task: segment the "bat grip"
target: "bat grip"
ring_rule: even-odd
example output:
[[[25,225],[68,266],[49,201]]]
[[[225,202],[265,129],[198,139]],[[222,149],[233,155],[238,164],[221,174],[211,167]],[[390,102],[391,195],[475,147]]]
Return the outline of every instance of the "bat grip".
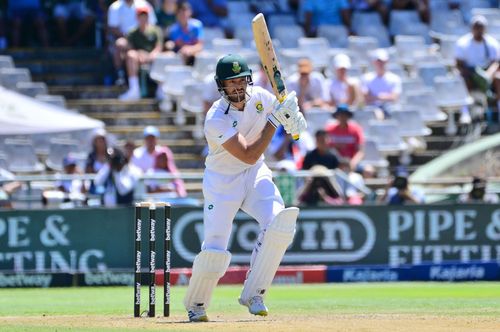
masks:
[[[299,134],[293,134],[292,136],[295,141],[299,140],[300,136],[299,138]]]

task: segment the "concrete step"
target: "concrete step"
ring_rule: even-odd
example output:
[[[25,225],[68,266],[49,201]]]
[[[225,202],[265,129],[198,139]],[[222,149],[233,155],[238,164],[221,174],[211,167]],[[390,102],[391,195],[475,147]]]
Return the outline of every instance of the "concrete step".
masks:
[[[80,60],[82,59],[70,60],[48,59],[44,59],[28,60],[24,59],[15,62],[16,67],[28,68],[32,74],[80,74],[85,73],[89,74],[92,73],[99,76],[99,77],[110,68],[110,63],[104,61],[100,61],[92,59],[88,61]]]
[[[126,91],[126,87],[112,86],[95,85],[85,86],[66,86],[62,85],[60,86],[55,86],[49,87],[50,94],[63,95],[67,100],[74,99],[115,99],[122,93]]]
[[[117,99],[106,98],[104,99],[92,99],[70,100],[67,101],[68,108],[77,109],[81,112],[87,114],[94,112],[131,112],[135,113],[140,112],[154,112],[159,111],[158,102],[154,99],[143,99],[136,101],[121,101]]]
[[[443,152],[443,153],[452,148],[453,144],[460,140],[460,138],[455,136],[429,136],[424,138],[426,142],[428,151],[429,150],[439,150]]]
[[[443,151],[437,150],[425,150],[427,151],[423,151],[412,154],[411,159],[411,165],[417,167],[423,165],[437,157],[443,154]],[[388,156],[387,158],[391,167],[395,167],[399,165],[400,165],[399,156],[400,155],[394,155],[392,156]]]
[[[166,125],[156,124],[156,125],[160,131],[160,138],[167,140],[188,139],[192,139],[192,132],[196,127],[192,125],[185,125],[181,126],[171,125]],[[143,139],[143,132],[144,126],[107,126],[106,128],[108,132],[115,135],[118,140],[130,140],[137,141]]]
[[[65,86],[72,85],[76,86],[89,85],[98,85],[103,84],[104,80],[105,72],[99,73],[88,73],[84,73],[74,74],[65,73],[33,74],[33,81],[38,81],[45,82],[47,85],[52,86],[61,85]]]
[[[12,49],[3,50],[2,53],[7,55],[11,55],[15,61],[19,60],[48,59],[48,60],[53,59],[65,60],[66,59],[83,59],[81,60],[99,59],[105,55],[104,51],[100,49],[90,48],[49,48],[45,49],[35,48],[20,48],[14,49],[10,48]]]

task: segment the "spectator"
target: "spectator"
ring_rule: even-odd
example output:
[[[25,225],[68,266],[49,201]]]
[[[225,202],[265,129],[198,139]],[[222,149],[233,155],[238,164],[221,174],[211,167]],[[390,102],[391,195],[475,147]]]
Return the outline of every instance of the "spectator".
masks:
[[[330,171],[325,167],[321,165],[317,165],[311,168],[311,176],[306,179],[298,198],[299,203],[307,206],[330,205],[340,205],[345,203],[340,194],[341,191],[333,177],[329,175]]]
[[[499,200],[498,195],[493,193],[486,193],[486,188],[487,184],[485,179],[478,177],[474,177],[472,181],[472,187],[469,193],[466,193],[459,196],[458,201],[462,203],[485,203],[498,204]]]
[[[479,90],[485,93],[491,88],[496,92],[497,109],[500,110],[500,78],[498,62],[500,58],[500,47],[496,39],[486,33],[487,21],[485,17],[477,15],[473,17],[471,21],[471,31],[456,41],[455,55],[458,68],[465,81],[469,91]]]
[[[86,196],[87,189],[84,181],[79,179],[72,179],[59,181],[54,185],[57,189],[56,191],[52,190],[47,190],[42,193],[42,202],[45,206],[51,203],[72,202],[78,205],[86,204],[87,197]],[[81,173],[77,165],[77,160],[72,155],[68,155],[63,160],[64,174],[69,175],[76,175]]]
[[[423,193],[418,190],[414,189],[410,189],[406,173],[398,173],[388,184],[384,193],[382,197],[381,196],[381,201],[386,203],[389,205],[404,205],[408,203],[417,204],[423,204],[425,201]]]
[[[311,60],[307,58],[303,58],[297,61],[298,72],[292,75],[287,82],[287,86],[290,91],[296,91],[299,105],[300,108],[303,113],[314,107],[323,107],[327,105],[324,91],[325,81],[322,74],[313,70],[313,66]]]
[[[329,169],[334,169],[338,167],[339,163],[338,158],[329,150],[328,143],[328,136],[325,130],[319,130],[315,133],[316,143],[316,148],[306,154],[302,166],[302,170],[307,170],[311,169],[314,165],[320,165],[324,166]]]
[[[44,13],[41,0],[18,0],[14,1],[8,1],[7,17],[11,21],[12,41],[12,47],[21,47],[21,32],[24,24],[33,24],[40,42],[43,47],[49,47],[48,35],[46,25],[46,17]]]
[[[363,144],[364,146],[364,134],[362,128],[356,123],[349,120],[352,118],[353,114],[347,105],[339,105],[333,115],[333,117],[338,121],[327,125],[325,130],[329,136],[329,141],[330,147],[335,149],[339,156],[350,159],[350,165],[351,169],[356,170],[359,163],[364,158]]]
[[[227,38],[232,38],[233,34],[232,27],[229,25],[227,0],[189,0],[193,10],[193,15],[196,19],[200,20],[204,27],[214,28],[214,27],[223,29]]]
[[[68,0],[56,4],[53,13],[56,23],[60,41],[65,46],[69,46],[74,44],[80,40],[89,30],[93,25],[95,18],[94,14],[86,5],[86,1],[78,0]],[[68,35],[67,23],[70,18],[74,18],[80,21],[80,24],[76,32],[70,37]]]
[[[120,149],[113,149],[109,162],[100,169],[95,178],[95,184],[98,186],[103,186],[105,189],[102,198],[102,204],[107,207],[110,207],[118,205],[131,205],[134,200],[134,191],[138,181],[142,173],[137,167],[127,162],[125,155]]]
[[[112,54],[114,67],[117,73],[117,79],[116,84],[121,85],[125,85],[125,70],[122,68],[124,63],[128,49],[128,42],[126,37],[128,33],[138,25],[137,19],[136,8],[141,7],[148,7],[150,15],[149,16],[149,24],[156,25],[157,21],[150,4],[144,0],[115,0],[110,6],[108,10],[108,24],[112,46],[110,50]]]
[[[392,0],[392,10],[416,10],[419,12],[420,18],[422,21],[428,24],[430,21],[430,13],[429,0]]]
[[[343,176],[337,176],[337,182],[342,194],[347,203],[351,205],[359,205],[363,203],[364,197],[365,195],[363,191],[366,187],[362,175],[356,172],[353,172],[350,166],[350,160],[346,158],[341,158],[339,162],[339,168]]]
[[[304,0],[302,10],[304,13],[304,24],[305,32],[308,37],[316,37],[318,27],[321,25],[338,25],[345,24],[349,29],[351,24],[350,19],[350,10],[348,0],[337,0],[333,1],[329,0]]]
[[[145,181],[146,188],[148,193],[171,193],[173,197],[184,197],[187,195],[185,190],[183,181],[179,179],[170,180],[166,183],[159,183],[159,180],[151,180]],[[174,174],[170,169],[169,155],[167,151],[163,150],[156,155],[155,164],[153,168],[147,171],[146,175],[170,174]]]
[[[385,0],[350,0],[351,6],[352,11],[357,12],[370,12],[375,11],[379,13],[385,25],[388,23],[388,17],[389,11]]]
[[[141,98],[140,88],[138,75],[141,65],[147,64],[151,63],[162,50],[163,46],[163,37],[160,27],[149,24],[149,7],[137,7],[136,12],[137,13],[138,27],[132,30],[127,36],[127,40],[129,48],[126,58],[126,65],[128,77],[129,87],[128,91],[119,96],[119,100],[136,100]]]
[[[21,188],[21,183],[14,180],[15,175],[2,168],[0,168],[0,209],[5,208],[12,208],[11,195],[15,192]]]
[[[362,88],[366,104],[378,106],[388,114],[390,105],[398,101],[402,89],[402,85],[400,77],[393,73],[386,70],[386,65],[389,59],[387,51],[382,49],[379,49],[374,52],[374,71],[365,74],[362,78]]]
[[[177,21],[171,26],[170,33],[168,38],[170,42],[166,44],[168,50],[181,54],[186,65],[194,65],[194,60],[196,55],[203,50],[203,25],[199,20],[192,18],[192,10],[191,5],[187,2],[181,2],[178,6],[176,17]]]
[[[335,107],[340,104],[345,104],[352,106],[359,104],[361,99],[358,83],[356,79],[352,78],[347,75],[347,70],[351,68],[351,63],[350,58],[346,55],[341,53],[336,55],[334,58],[334,64],[335,76],[326,83],[328,94],[328,98],[327,98],[329,105]]]
[[[272,161],[277,162],[285,160],[289,160],[294,162],[296,166],[296,169],[301,169],[304,156],[309,150],[313,149],[314,143],[308,133],[306,132],[301,133],[300,140],[296,141],[293,139],[291,135],[287,135],[283,127],[277,128],[273,137],[265,154],[265,157]]]
[[[137,148],[134,141],[132,140],[127,140],[124,145],[123,148],[125,156],[127,160],[127,162],[130,162],[132,159],[134,150]]]
[[[94,174],[98,172],[103,166],[109,162],[110,154],[106,137],[106,131],[103,129],[99,129],[95,134],[92,141],[92,149],[87,158],[86,163],[85,169],[85,173],[90,174]],[[97,188],[92,180],[91,182],[89,192],[89,193],[94,194],[98,194],[102,188]]]
[[[162,30],[164,36],[169,36],[169,28],[174,24],[176,20],[177,2],[176,0],[162,0],[160,8],[156,12],[156,16],[158,21],[158,25]]]

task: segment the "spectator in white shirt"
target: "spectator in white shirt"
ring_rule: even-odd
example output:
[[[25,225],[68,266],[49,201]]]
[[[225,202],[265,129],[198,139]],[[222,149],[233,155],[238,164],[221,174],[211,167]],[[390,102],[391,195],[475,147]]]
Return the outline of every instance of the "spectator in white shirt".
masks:
[[[486,30],[488,22],[484,16],[478,15],[472,18],[471,23],[471,31],[457,40],[455,50],[455,55],[458,68],[465,81],[469,91],[481,89],[475,76],[478,70],[483,70],[486,75],[493,82],[491,87],[496,92],[497,98],[497,106],[500,110],[500,78],[498,61],[500,60],[500,47],[496,39],[486,33]]]
[[[397,102],[400,96],[402,88],[401,80],[399,76],[387,70],[386,69],[386,65],[389,60],[387,50],[379,49],[374,52],[373,57],[374,71],[365,74],[362,78],[362,88],[365,100],[368,105],[374,105],[380,107],[387,113],[387,105]]]
[[[329,105],[335,108],[340,104],[346,104],[350,106],[357,105],[360,101],[358,81],[354,78],[348,77],[347,70],[351,68],[351,62],[349,57],[345,54],[340,53],[335,56],[333,61],[335,77],[328,80],[326,84],[328,93],[328,101]]]
[[[302,58],[297,63],[298,71],[290,77],[287,83],[287,87],[289,91],[296,91],[298,99],[299,106],[302,112],[306,112],[313,107],[322,107],[327,106],[324,89],[325,81],[322,74],[313,70],[313,66],[311,60],[307,58]]]
[[[108,25],[111,39],[110,44],[111,46],[110,51],[112,54],[114,67],[117,71],[117,84],[123,85],[126,83],[125,78],[125,71],[123,67],[128,47],[127,35],[132,29],[136,28],[138,23],[137,18],[136,9],[140,7],[147,7],[150,13],[148,17],[149,24],[156,25],[157,21],[156,16],[152,7],[147,1],[141,0],[115,0],[110,6],[108,10]]]

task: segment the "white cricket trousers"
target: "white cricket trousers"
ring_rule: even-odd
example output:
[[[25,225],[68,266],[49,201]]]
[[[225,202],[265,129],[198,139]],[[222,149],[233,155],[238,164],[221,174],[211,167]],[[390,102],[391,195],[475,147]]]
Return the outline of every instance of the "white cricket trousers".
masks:
[[[263,232],[279,212],[284,209],[284,202],[278,189],[272,180],[272,172],[263,161],[258,163],[241,173],[234,175],[227,175],[214,172],[206,169],[204,175],[203,183],[204,205],[204,239],[201,250],[210,249],[227,250],[234,217],[240,208],[259,223],[261,232],[258,241],[262,238]]]

